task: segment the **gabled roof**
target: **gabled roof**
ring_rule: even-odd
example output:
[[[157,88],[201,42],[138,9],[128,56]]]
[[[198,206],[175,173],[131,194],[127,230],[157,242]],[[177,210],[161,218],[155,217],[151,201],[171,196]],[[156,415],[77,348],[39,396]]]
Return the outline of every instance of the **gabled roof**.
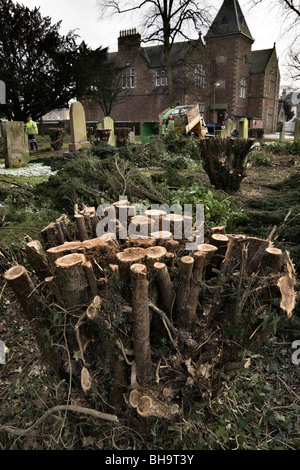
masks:
[[[238,0],[224,0],[222,5],[205,38],[212,38],[222,36],[228,36],[238,34],[242,34],[250,39],[254,42],[254,40],[249,29],[242,11],[240,6]]]
[[[270,49],[269,49],[254,51],[252,51],[251,56],[251,66],[250,73],[263,73],[266,69],[266,68],[274,50],[274,48]]]
[[[171,52],[171,62],[173,66],[184,62],[195,47],[199,46],[199,42],[195,40],[189,40],[191,41],[176,42],[172,45]],[[156,45],[154,46],[148,46],[142,48],[142,53],[144,56],[150,67],[165,67],[165,59],[163,45]]]

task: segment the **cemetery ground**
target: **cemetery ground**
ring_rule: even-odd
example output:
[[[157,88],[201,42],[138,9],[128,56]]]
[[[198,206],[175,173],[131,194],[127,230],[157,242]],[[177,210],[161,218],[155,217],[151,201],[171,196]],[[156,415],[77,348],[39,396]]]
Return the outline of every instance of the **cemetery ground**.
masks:
[[[147,424],[130,411],[123,413],[117,425],[85,413],[89,405],[68,381],[56,381],[51,371],[40,360],[40,354],[30,328],[22,313],[14,295],[3,278],[3,274],[11,265],[24,262],[22,252],[25,236],[42,241],[40,231],[63,213],[72,213],[74,203],[84,203],[88,205],[117,200],[116,195],[124,193],[135,202],[140,201],[149,204],[153,199],[184,203],[205,203],[206,229],[225,224],[227,233],[245,233],[251,236],[266,238],[276,226],[274,238],[277,247],[289,251],[298,273],[300,268],[300,145],[265,142],[250,153],[245,177],[238,192],[232,193],[213,189],[198,157],[197,145],[191,140],[170,140],[165,146],[158,142],[118,149],[120,156],[116,161],[116,152],[106,145],[98,146],[93,155],[89,150],[66,155],[67,139],[63,151],[51,152],[48,137],[39,137],[39,151],[30,153],[28,166],[11,172],[0,169],[0,338],[7,347],[6,364],[0,365],[0,450],[58,450],[62,449],[129,450],[300,450],[300,365],[292,362],[293,342],[300,339],[300,313],[298,304],[291,319],[279,331],[274,323],[274,329],[268,340],[256,353],[252,353],[250,367],[220,375],[222,384],[219,392],[190,402],[189,418],[173,422],[153,417],[146,419]],[[116,410],[105,403],[112,414],[116,414]]]

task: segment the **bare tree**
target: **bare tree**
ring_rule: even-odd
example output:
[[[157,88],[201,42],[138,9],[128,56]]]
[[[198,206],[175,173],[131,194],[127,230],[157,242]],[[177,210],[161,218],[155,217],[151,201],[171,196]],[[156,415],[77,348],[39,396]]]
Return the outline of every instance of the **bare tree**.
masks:
[[[174,87],[173,66],[171,58],[171,52],[172,46],[177,38],[182,38],[189,39],[192,31],[198,32],[209,24],[210,16],[208,8],[205,1],[189,0],[146,0],[140,1],[136,0],[132,1],[126,0],[97,0],[102,12],[107,12],[111,14],[125,14],[131,12],[140,12],[143,17],[144,32],[143,39],[144,42],[158,42],[163,43],[165,64],[168,83],[168,89],[169,105],[173,107],[175,98]]]
[[[261,4],[271,9],[275,9],[280,16],[282,23],[282,33],[286,38],[290,44],[289,49],[287,66],[289,66],[290,74],[292,79],[296,80],[300,80],[300,57],[299,38],[300,16],[300,0],[250,0],[250,2],[254,7]]]

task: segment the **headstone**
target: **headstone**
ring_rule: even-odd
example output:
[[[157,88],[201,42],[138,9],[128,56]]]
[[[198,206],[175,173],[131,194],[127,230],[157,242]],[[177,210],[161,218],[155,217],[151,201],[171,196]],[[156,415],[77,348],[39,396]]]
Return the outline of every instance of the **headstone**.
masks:
[[[129,134],[129,144],[135,144],[135,135],[134,131],[131,131]]]
[[[226,130],[226,134],[229,138],[231,135],[231,133],[233,129],[233,121],[230,119],[228,119],[225,123]]]
[[[110,135],[108,140],[108,144],[112,146],[115,146],[116,144],[115,132],[114,127],[114,120],[111,118],[107,116],[108,117],[104,117],[101,122],[97,124],[97,129],[109,129],[110,131]]]
[[[246,118],[242,118],[239,122],[239,137],[241,138],[248,139],[248,126],[249,128],[248,119]]]
[[[4,144],[4,148],[5,168],[17,168],[22,167],[26,165],[26,158],[29,157],[29,150],[27,136],[25,135],[24,122],[14,121],[6,121],[2,123],[2,131]]]
[[[69,145],[69,151],[76,151],[82,148],[86,148],[90,146],[90,143],[87,138],[87,134],[85,114],[83,106],[80,102],[75,102],[71,104],[70,111],[70,120],[71,142]]]
[[[283,143],[285,142],[285,122],[283,122],[281,123],[280,136],[280,142]]]
[[[295,124],[294,137],[294,141],[295,143],[300,142],[300,120],[297,120]]]

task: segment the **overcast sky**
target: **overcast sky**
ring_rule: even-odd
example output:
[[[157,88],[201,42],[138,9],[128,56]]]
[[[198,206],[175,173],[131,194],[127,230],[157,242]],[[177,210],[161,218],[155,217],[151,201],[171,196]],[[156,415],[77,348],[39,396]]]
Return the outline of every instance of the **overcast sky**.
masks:
[[[140,20],[136,13],[125,16],[119,15],[115,15],[110,18],[103,18],[95,0],[44,0],[18,0],[18,2],[31,8],[40,7],[41,16],[50,16],[54,24],[62,19],[60,33],[65,34],[70,30],[76,29],[81,39],[85,41],[90,47],[95,48],[99,46],[108,47],[111,52],[117,50],[117,39],[119,35],[119,31],[123,29],[136,28],[141,32],[141,28],[139,28]],[[243,11],[246,21],[255,40],[253,50],[265,49],[272,48],[275,41],[280,62],[282,79],[282,83],[289,82],[285,77],[286,68],[285,65],[285,58],[292,40],[284,34],[282,23],[282,12],[270,7],[272,0],[261,2],[263,3],[250,9],[251,0],[238,0]],[[214,18],[223,2],[223,0],[207,0],[207,4],[215,6],[211,13]],[[297,36],[300,37],[300,31]]]

